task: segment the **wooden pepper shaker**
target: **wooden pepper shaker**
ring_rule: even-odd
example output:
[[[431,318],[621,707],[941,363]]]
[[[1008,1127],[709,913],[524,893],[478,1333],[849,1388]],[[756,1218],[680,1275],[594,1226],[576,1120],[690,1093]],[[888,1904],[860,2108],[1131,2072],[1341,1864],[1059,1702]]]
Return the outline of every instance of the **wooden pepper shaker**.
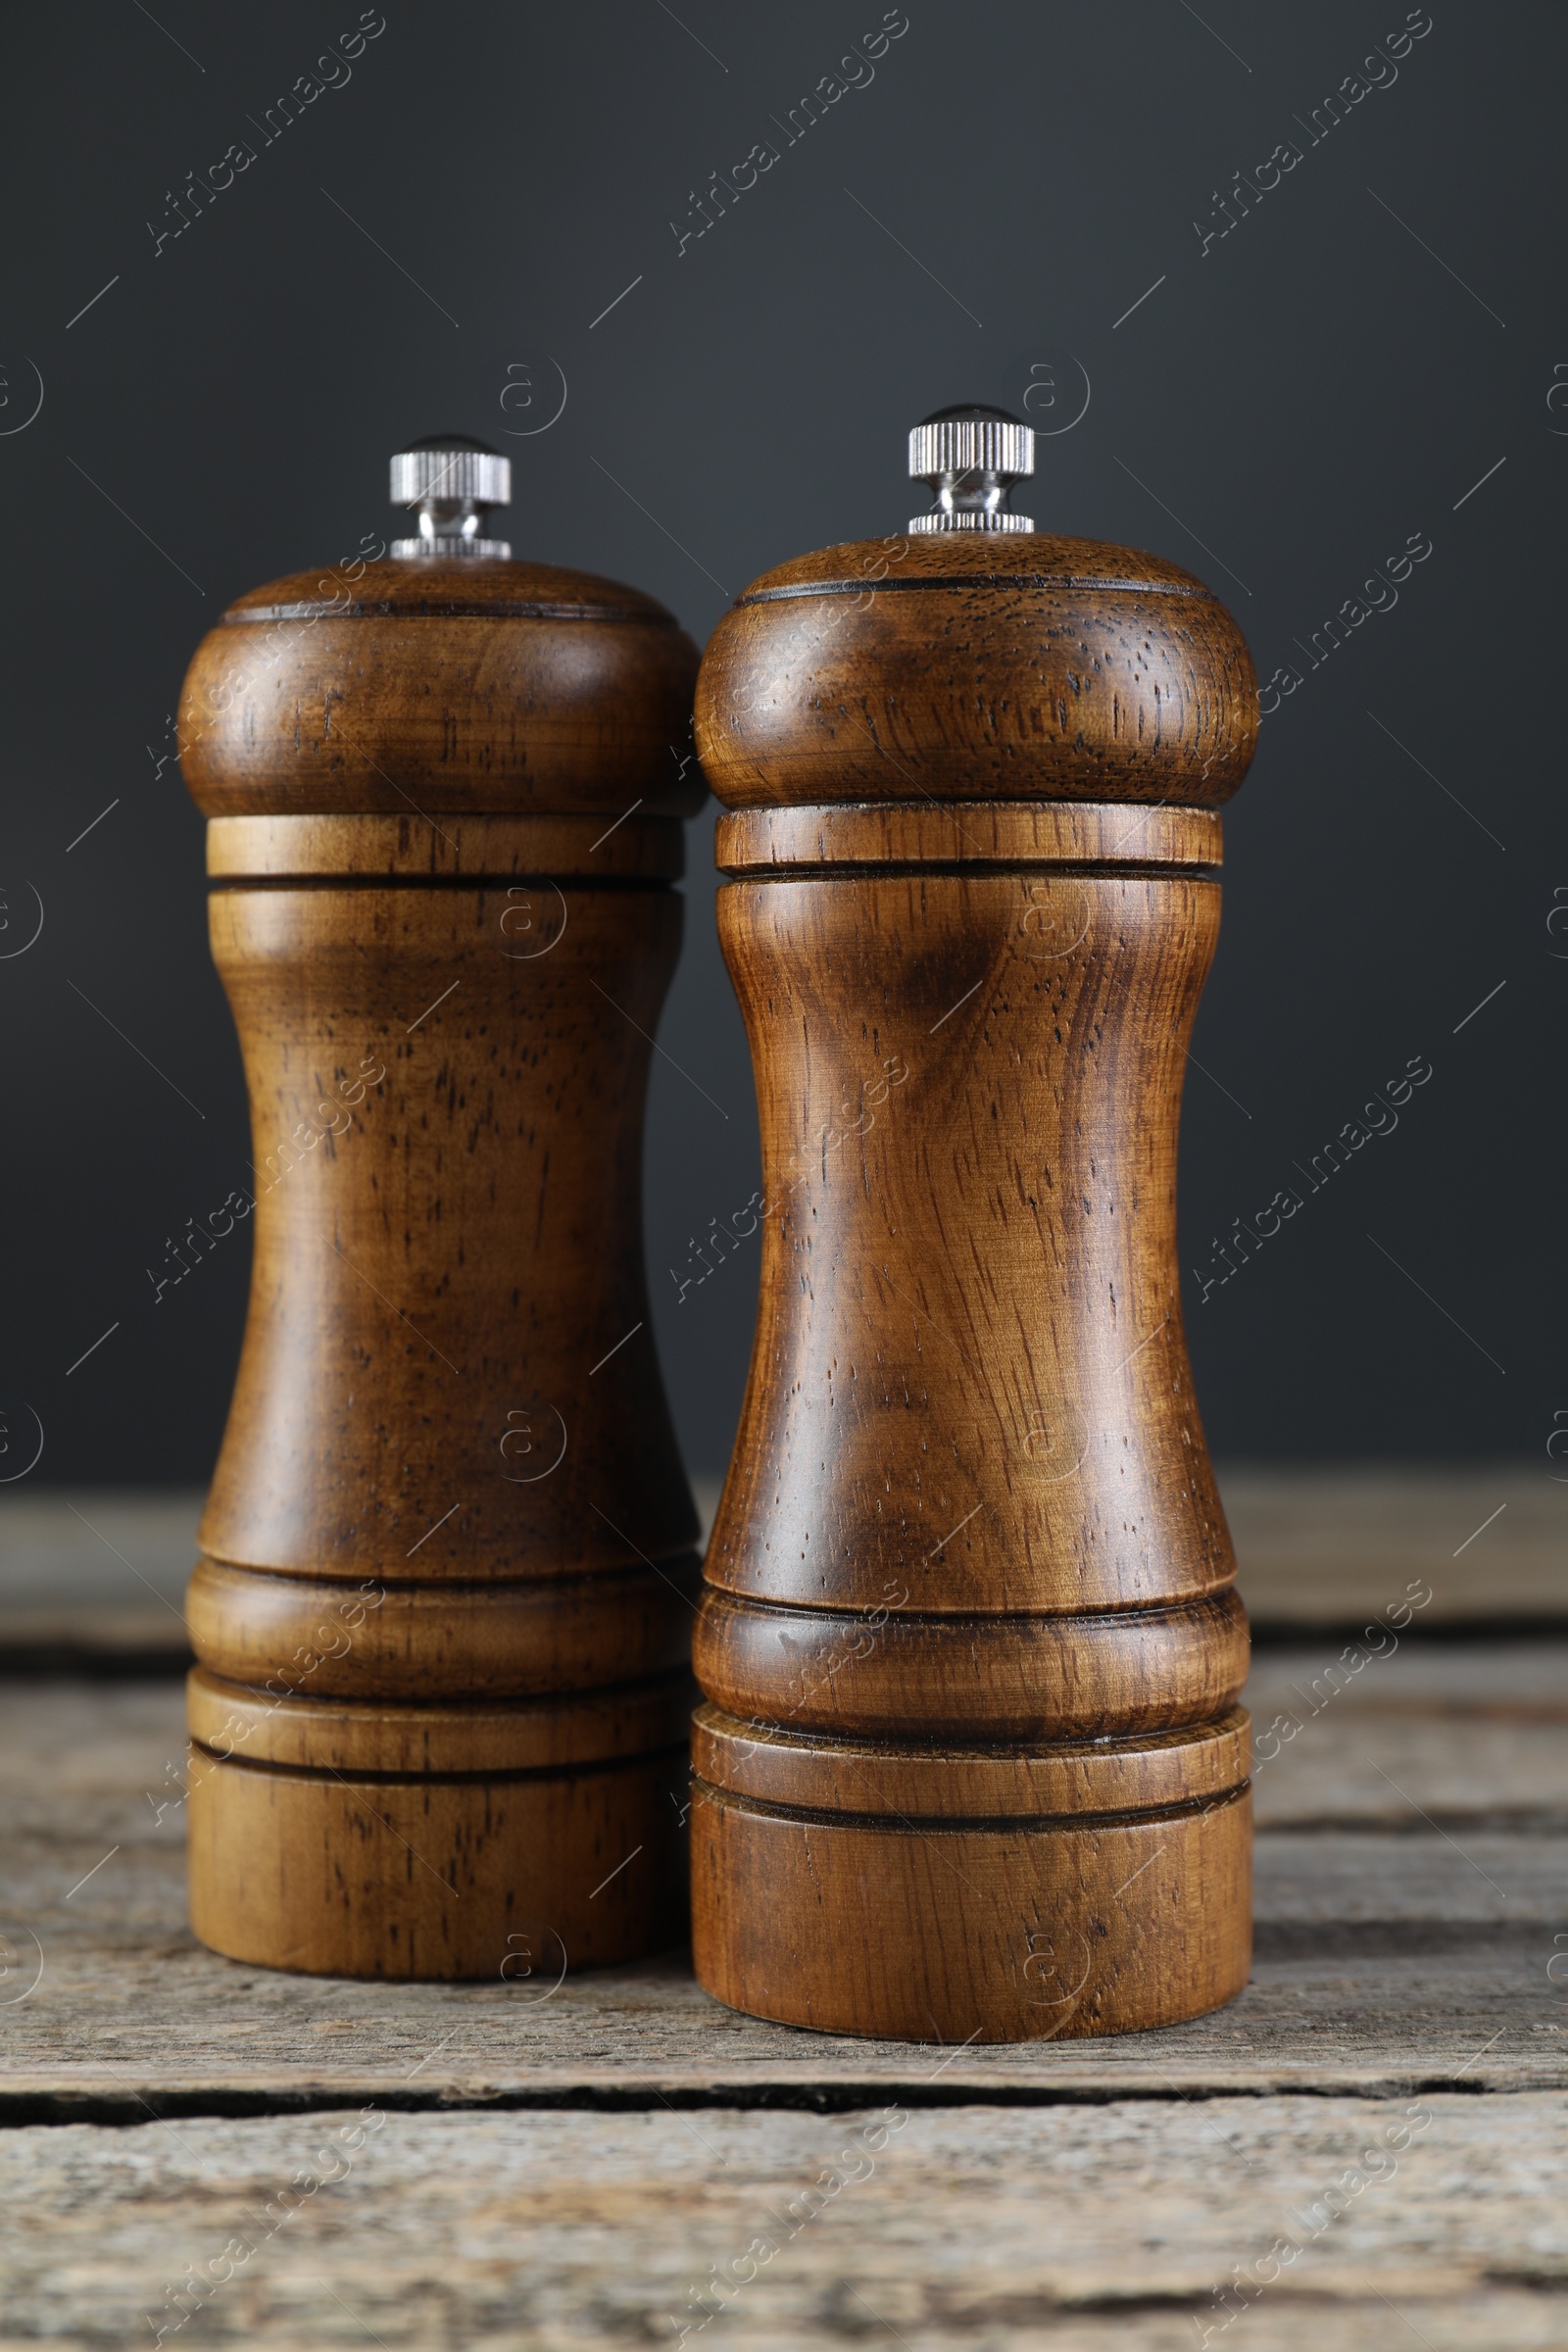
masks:
[[[255,1218],[255,1256],[244,1350],[190,1590],[190,1895],[197,1936],[245,1962],[364,1977],[507,1977],[537,1992],[568,1966],[617,1961],[679,1938],[683,1928],[683,1773],[697,1525],[654,1359],[641,1244],[640,1154],[651,1038],[679,949],[684,817],[704,796],[686,742],[696,649],[652,599],[595,576],[519,562],[484,532],[486,509],[510,497],[509,462],[457,435],[393,459],[392,499],[418,511],[418,536],[241,597],[196,652],[180,711],[182,771],[209,823],[212,941],[246,1058],[256,1177],[221,1213]]]
[[[710,1544],[696,1646],[695,1960],[702,1984],[735,2008],[803,2026],[952,2042],[1113,2033],[1193,2017],[1233,1997],[1249,1974],[1250,1866],[1246,1623],[1184,1348],[1175,1240],[1177,1124],[1186,1048],[1218,928],[1221,805],[1243,779],[1256,740],[1256,680],[1240,629],[1200,581],[1157,557],[1040,534],[1007,505],[1011,479],[1033,470],[1033,434],[996,409],[945,410],[911,434],[910,467],[937,495],[905,538],[833,547],[764,574],[719,623],[699,676],[698,750],[718,799],[719,930],[756,1060],[763,1160],[760,1313],[737,1445]]]

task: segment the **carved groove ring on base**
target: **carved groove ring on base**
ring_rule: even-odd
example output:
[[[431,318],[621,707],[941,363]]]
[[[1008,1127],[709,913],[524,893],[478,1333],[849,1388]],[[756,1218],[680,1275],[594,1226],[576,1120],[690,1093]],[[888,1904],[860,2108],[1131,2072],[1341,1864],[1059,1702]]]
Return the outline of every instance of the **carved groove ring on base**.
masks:
[[[706,1704],[694,1719],[696,1776],[691,1819],[695,1963],[700,1983],[719,1999],[748,2013],[815,2030],[953,2043],[1096,2035],[1146,2029],[1200,2015],[1233,1998],[1247,1983],[1250,1954],[1250,1724],[1244,1710],[1185,1732],[1024,1748],[835,1740],[746,1725]]]
[[[228,1681],[261,1686],[273,1683],[307,1697],[416,1699],[518,1696],[617,1684],[683,1666],[690,1651],[690,1610],[698,1592],[698,1557],[690,1552],[661,1564],[557,1580],[398,1583],[372,1577],[356,1583],[256,1570],[202,1557],[187,1591],[186,1610],[193,1647],[203,1664]]]
[[[729,1714],[794,1729],[896,1740],[910,1721],[932,1738],[1046,1741],[1210,1723],[1235,1705],[1248,1671],[1246,1611],[1234,1588],[1157,1608],[1085,1614],[936,1614],[898,1609],[874,1630],[863,1613],[777,1605],[708,1587],[704,1589],[693,1660],[702,1690]]]
[[[359,1978],[500,1981],[519,1998],[542,1998],[567,1970],[616,1964],[680,1941],[685,1932],[685,1753],[679,1749],[592,1770],[509,1778],[356,1779],[219,1761],[197,1748],[192,1755],[189,1802],[191,1925],[201,1942],[236,1960],[285,1970]]]

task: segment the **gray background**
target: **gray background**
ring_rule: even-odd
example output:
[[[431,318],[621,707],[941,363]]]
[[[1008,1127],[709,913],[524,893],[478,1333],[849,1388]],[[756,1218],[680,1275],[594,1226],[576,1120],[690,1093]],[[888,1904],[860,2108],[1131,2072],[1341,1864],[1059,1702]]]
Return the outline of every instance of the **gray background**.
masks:
[[[0,1070],[4,1108],[0,1396],[42,1416],[41,1481],[200,1482],[216,1452],[244,1312],[243,1238],[153,1306],[166,1242],[248,1174],[239,1056],[206,946],[201,825],[163,751],[183,668],[200,635],[239,591],[390,532],[384,459],[416,433],[464,428],[514,455],[515,552],[628,578],[665,601],[700,643],[751,576],[797,552],[905,524],[904,428],[942,402],[996,401],[1050,431],[1027,504],[1042,526],[1152,548],[1202,573],[1243,620],[1262,675],[1299,668],[1228,819],[1225,937],[1199,1024],[1184,1130],[1183,1260],[1199,1266],[1415,1054],[1435,1070],[1392,1134],[1371,1143],[1232,1282],[1187,1303],[1200,1395],[1216,1452],[1237,1457],[1533,1453],[1541,1464],[1568,1385],[1558,1372],[1561,1017],[1568,946],[1547,924],[1568,861],[1548,728],[1561,670],[1555,514],[1568,449],[1568,338],[1554,310],[1565,24],[1560,8],[1434,1],[1432,29],[1332,133],[1309,144],[1311,112],[1407,14],[1364,0],[973,4],[920,0],[864,85],[788,148],[777,123],[883,13],[843,0],[524,9],[396,0],[351,74],[268,147],[249,124],[358,17],[353,7],[114,3],[12,20],[0,471],[6,517]],[[710,813],[692,829],[687,949],[662,1032],[653,1086],[646,1224],[659,1339],[689,1465],[720,1470],[737,1414],[755,1300],[756,1254],[736,1256],[678,1306],[668,1269],[757,1183],[756,1122],[744,1038],[711,932]],[[1434,544],[1399,595],[1314,670],[1299,645],[1413,532]],[[708,234],[676,251],[693,194],[769,138],[780,161]],[[260,150],[248,172],[155,255],[172,193],[241,137]],[[1303,161],[1223,240],[1215,197],[1291,138]]]

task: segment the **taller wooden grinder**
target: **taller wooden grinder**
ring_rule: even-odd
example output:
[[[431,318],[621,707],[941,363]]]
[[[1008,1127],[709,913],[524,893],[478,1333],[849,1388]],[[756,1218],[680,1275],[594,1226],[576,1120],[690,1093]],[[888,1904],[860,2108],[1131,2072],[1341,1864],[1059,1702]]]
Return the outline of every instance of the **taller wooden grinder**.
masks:
[[[194,1930],[219,1951],[273,1966],[372,1976],[505,1978],[536,1992],[570,1965],[623,1959],[680,1936],[693,1515],[654,1360],[642,1260],[639,1176],[649,1041],[679,947],[682,819],[703,797],[685,744],[696,651],[658,604],[612,581],[523,563],[484,534],[485,508],[509,495],[507,460],[454,437],[393,459],[393,499],[419,510],[419,532],[380,559],[278,581],[238,600],[195,655],[181,710],[182,768],[209,824],[212,943],[245,1050],[253,1134],[255,1260],[244,1354],[190,1592],[190,1889]]]
[[[710,1545],[699,1634],[693,1862],[698,1974],[739,2009],[806,2026],[951,2041],[1120,2032],[1195,2016],[1239,1991],[1250,1957],[1246,1626],[1184,1348],[1175,1239],[1177,1127],[1187,1044],[1218,929],[1221,805],[1247,772],[1258,722],[1254,672],[1237,624],[1198,579],[1157,557],[1042,534],[1006,505],[1010,479],[1033,470],[1032,433],[997,410],[945,411],[911,434],[910,467],[937,495],[904,539],[833,547],[763,575],[718,626],[698,682],[698,748],[719,800],[720,933],[757,1063],[764,1174],[760,1314],[738,1442]]]

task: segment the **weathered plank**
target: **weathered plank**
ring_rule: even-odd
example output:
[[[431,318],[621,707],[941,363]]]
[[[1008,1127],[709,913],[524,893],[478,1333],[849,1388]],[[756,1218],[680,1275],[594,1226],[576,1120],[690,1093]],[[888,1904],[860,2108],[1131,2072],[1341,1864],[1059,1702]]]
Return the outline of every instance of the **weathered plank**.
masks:
[[[1369,1642],[1310,1642],[1258,1651],[1245,1695],[1253,1717],[1254,1799],[1258,1826],[1327,1824],[1402,1828],[1490,1823],[1561,1834],[1568,1826],[1568,1642],[1423,1642],[1413,1627],[1380,1655]]]
[[[626,1970],[481,1985],[370,1985],[244,1970],[199,1948],[185,1927],[181,1849],[179,1692],[170,1684],[10,1689],[0,1718],[0,1820],[5,1832],[6,1977],[0,1980],[0,2112],[72,2112],[72,2102],[150,2098],[183,2109],[353,2094],[402,2099],[794,2101],[837,2104],[884,2086],[917,2097],[1068,2098],[1311,2087],[1398,2090],[1446,2082],[1507,2088],[1568,2084],[1568,1848],[1493,1745],[1494,1726],[1454,1711],[1453,1651],[1410,1645],[1356,1679],[1259,1776],[1259,1800],[1278,1825],[1258,1838],[1257,1965],[1243,2000],[1196,2025],[1123,2040],[951,2050],[858,2041],[775,2028],[720,2008],[699,1991],[679,1954]],[[1557,1706],[1563,1660],[1550,1648],[1501,1644],[1473,1660],[1473,1688],[1530,1711]],[[1321,1652],[1311,1647],[1268,1667],[1308,1686]],[[1436,1743],[1420,1704],[1446,1706]]]
[[[178,1686],[8,1686],[0,1702],[0,2199],[9,2218],[0,2352],[47,2336],[63,2346],[246,2341],[288,2352],[341,2342],[571,2351],[708,2338],[761,2352],[839,2344],[1152,2352],[1209,2343],[1373,2352],[1413,2335],[1441,2352],[1565,2345],[1568,1982],[1568,1895],[1562,1734],[1568,1665],[1554,1644],[1426,1644],[1412,1640],[1331,1680],[1326,1641],[1264,1655],[1249,1695],[1261,1723],[1295,1722],[1258,1776],[1258,1951],[1252,1985],[1233,2007],[1191,2027],[1110,2042],[960,2049],[870,2044],[766,2027],[708,2001],[680,1955],[602,1975],[490,1985],[372,1985],[276,1976],[224,1963],[194,1944],[183,1922]],[[170,2298],[194,2265],[217,2291]],[[386,2122],[349,2147],[367,2103]]]
[[[1219,1482],[1238,1555],[1240,1588],[1255,1622],[1264,1627],[1356,1626],[1396,1604],[1411,1587],[1430,1586],[1433,1596],[1423,1615],[1427,1625],[1568,1617],[1568,1480],[1558,1484],[1544,1458],[1538,1461],[1392,1467],[1220,1465]]]
[[[81,1652],[113,1659],[138,1653],[172,1661],[186,1650],[182,1598],[195,1557],[195,1531],[204,1496],[196,1490],[52,1489],[19,1485],[0,1492],[0,1655],[16,1658],[31,1651]]]
[[[934,2115],[879,2098],[855,2114],[402,2115],[346,2110],[304,2118],[22,2131],[0,2136],[0,2198],[10,2219],[5,2345],[167,2343],[523,2348],[721,2343],[760,2352],[832,2344],[1017,2352],[1042,2345],[1169,2352],[1200,2343],[1358,2352],[1419,2338],[1439,2352],[1562,2345],[1568,2262],[1568,2111],[1556,2096],[1483,2100],[1450,2093],[1398,2101],[1292,2097],[1014,2111],[970,2106]]]

